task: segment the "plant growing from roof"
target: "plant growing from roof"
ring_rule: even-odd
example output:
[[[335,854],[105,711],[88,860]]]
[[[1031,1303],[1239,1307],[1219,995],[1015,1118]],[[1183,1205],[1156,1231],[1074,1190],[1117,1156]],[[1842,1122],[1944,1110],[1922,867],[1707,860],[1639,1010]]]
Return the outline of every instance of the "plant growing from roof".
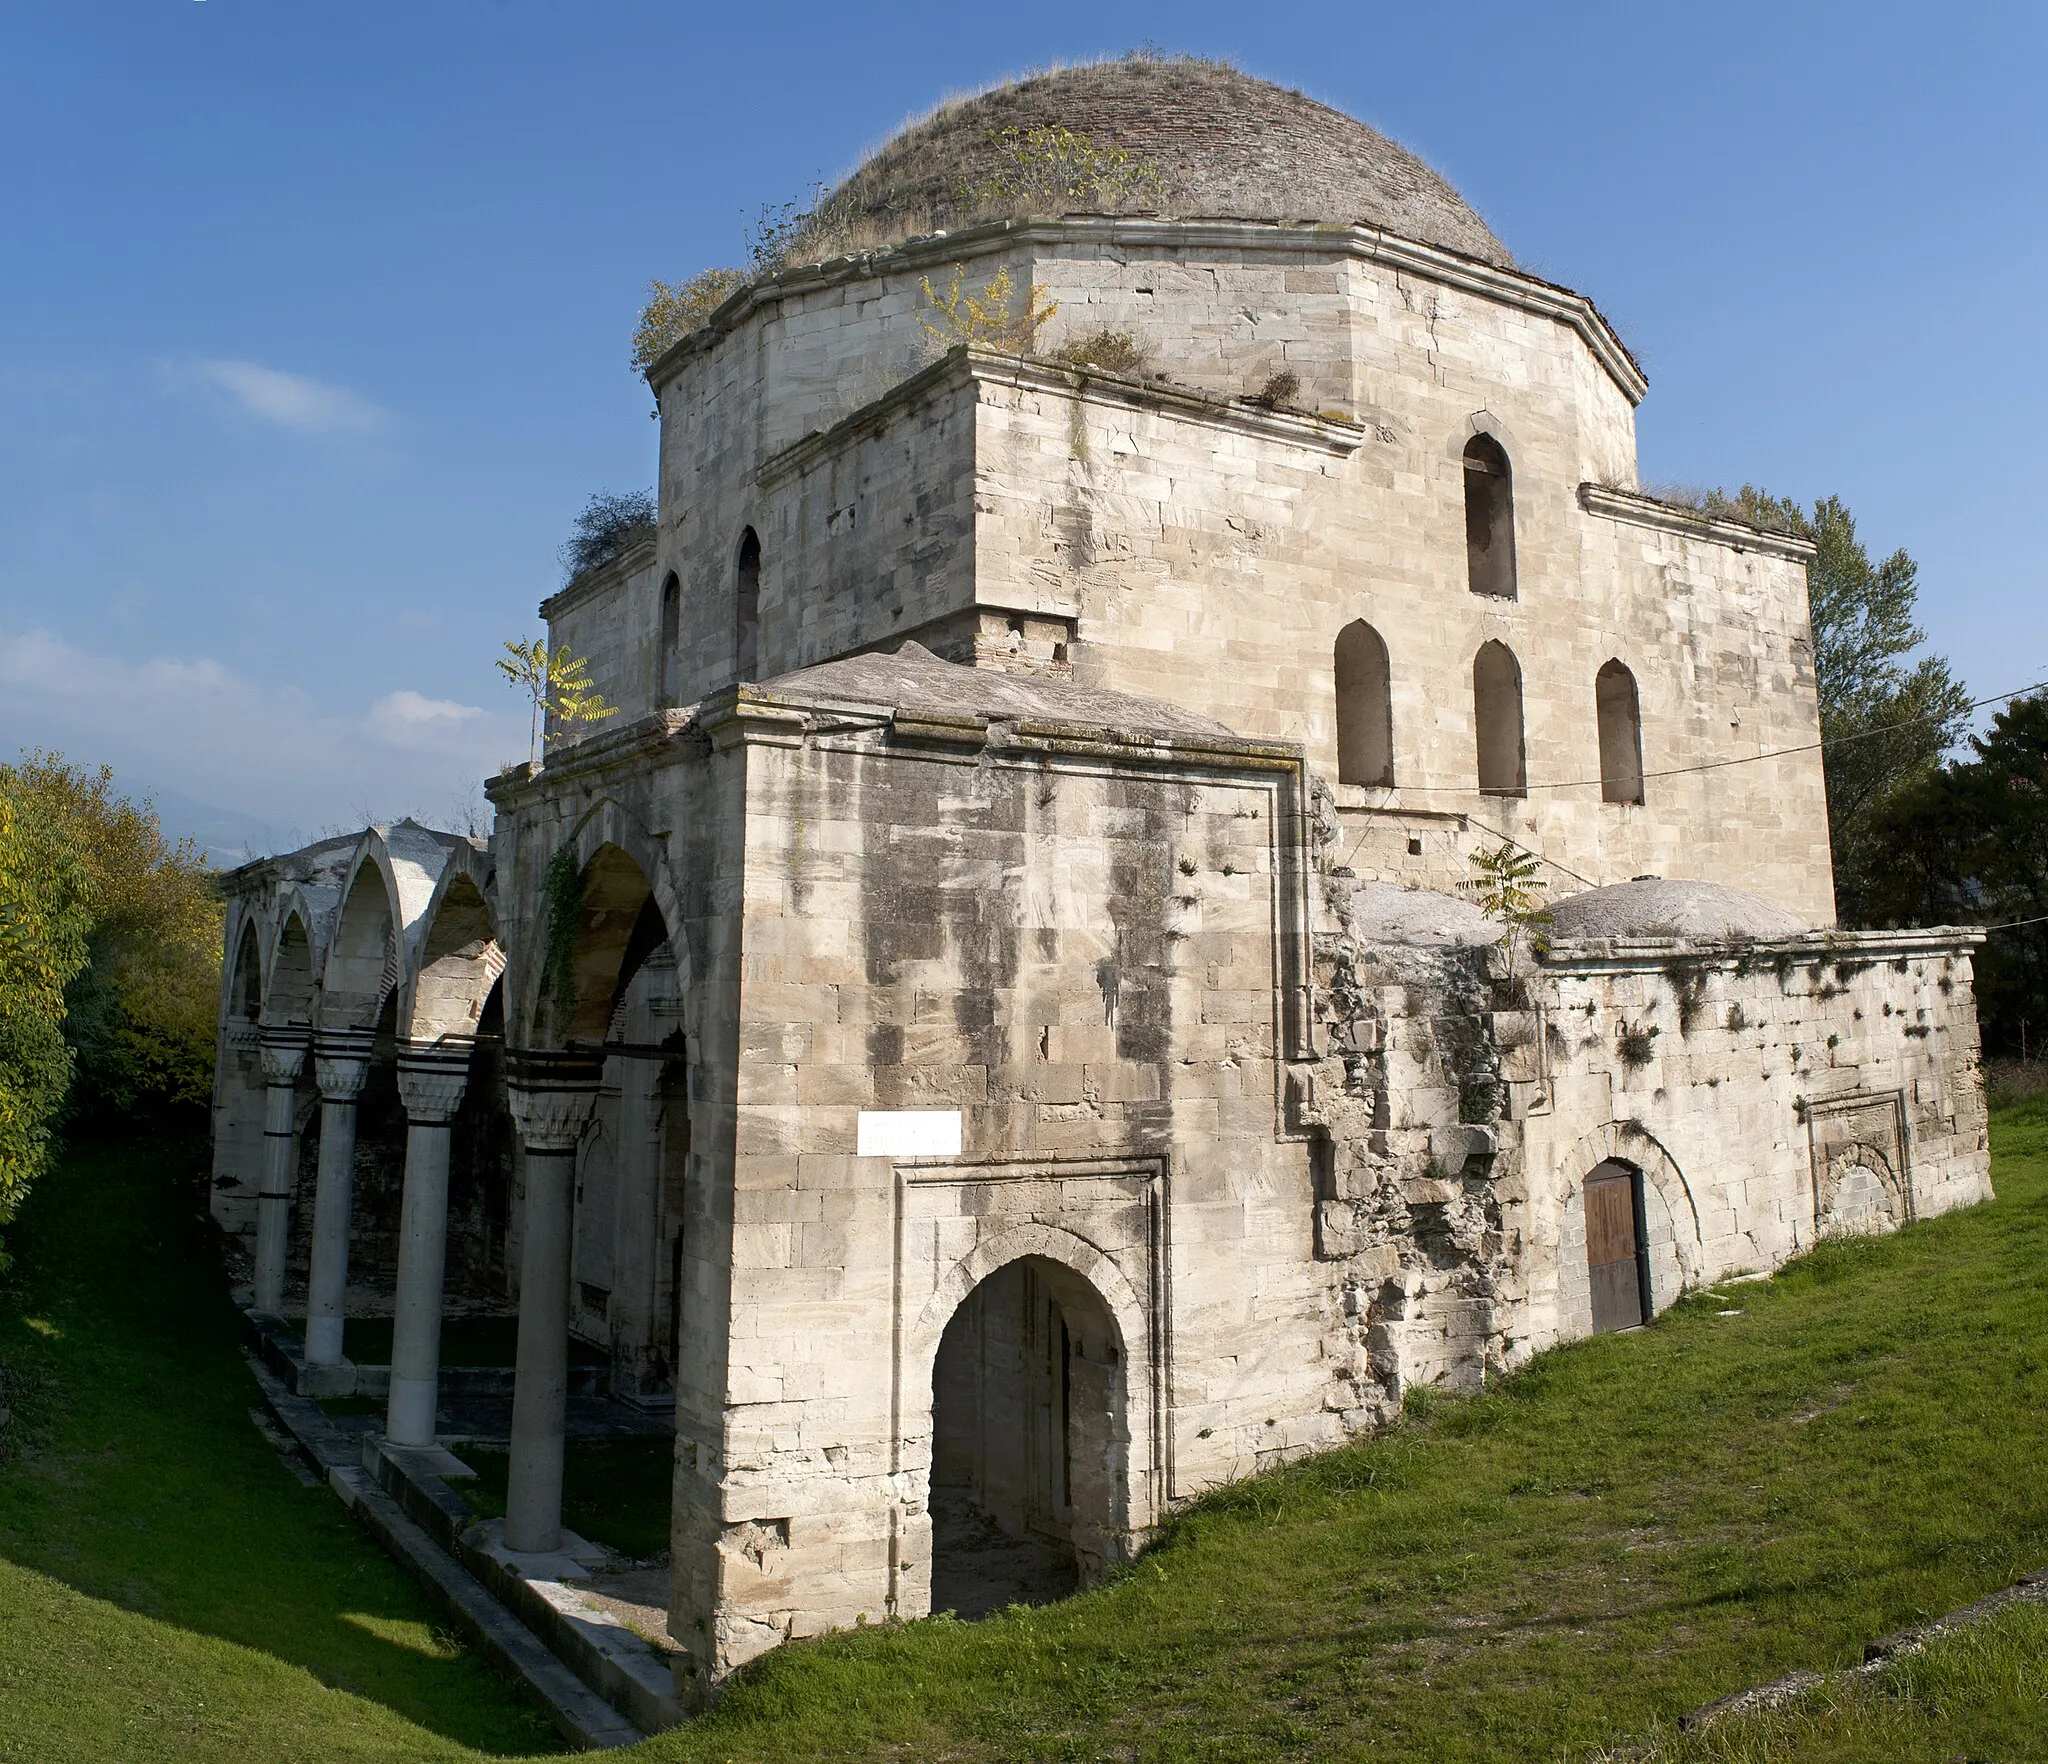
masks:
[[[705,322],[713,311],[748,281],[746,271],[730,268],[711,268],[680,283],[671,284],[655,279],[649,282],[649,298],[642,308],[632,342],[632,359],[635,370],[644,377],[666,351]]]
[[[587,661],[562,644],[551,651],[543,638],[527,641],[507,640],[496,666],[511,684],[528,692],[532,705],[529,765],[537,758],[543,737],[543,715],[559,726],[545,730],[546,741],[558,740],[568,725],[599,722],[617,714],[618,707],[608,704],[589,679]]]
[[[1058,303],[1043,299],[1043,290],[1033,282],[1019,294],[1009,267],[1000,268],[977,295],[966,290],[964,265],[956,264],[946,294],[937,293],[928,275],[920,280],[924,305],[918,315],[920,326],[941,352],[962,345],[988,347],[1019,355],[1030,353],[1040,328],[1058,311]]]
[[[1081,210],[1099,212],[1156,208],[1161,200],[1161,177],[1154,163],[1120,146],[1059,125],[1043,125],[1026,129],[1008,128],[988,133],[1003,161],[986,179],[960,186],[959,198],[977,209],[1060,215]]]

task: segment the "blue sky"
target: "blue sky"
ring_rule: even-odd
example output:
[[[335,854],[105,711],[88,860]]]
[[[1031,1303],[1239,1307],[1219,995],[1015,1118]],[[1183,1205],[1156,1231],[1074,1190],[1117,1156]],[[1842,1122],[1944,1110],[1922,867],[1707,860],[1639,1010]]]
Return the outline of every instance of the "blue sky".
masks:
[[[1528,268],[1592,294],[1646,365],[1652,389],[1639,415],[1644,480],[1844,495],[1874,547],[1917,557],[1931,642],[1984,694],[2048,675],[2042,283],[2048,268],[2048,11],[2030,7],[1077,5],[869,7],[241,0],[13,1],[0,21],[0,748],[51,746],[162,793],[175,821],[211,805],[260,820],[277,839],[408,811],[449,824],[480,808],[481,775],[525,751],[524,722],[491,659],[559,580],[556,550],[590,492],[651,484],[655,431],[626,347],[646,281],[740,259],[746,218],[832,177],[938,97],[1023,70],[1143,44],[1221,56],[1363,117],[1443,169]]]

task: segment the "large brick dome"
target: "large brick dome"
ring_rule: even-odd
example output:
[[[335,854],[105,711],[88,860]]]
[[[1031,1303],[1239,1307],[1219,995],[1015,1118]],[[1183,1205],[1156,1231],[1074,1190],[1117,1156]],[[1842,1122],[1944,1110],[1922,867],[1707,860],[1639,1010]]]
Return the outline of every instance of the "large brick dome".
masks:
[[[981,220],[1057,212],[1160,212],[1171,216],[1360,223],[1506,267],[1513,262],[1507,250],[1444,177],[1377,131],[1297,92],[1203,59],[1134,56],[1031,77],[940,108],[875,151],[827,200],[833,226],[876,244]],[[1108,170],[1062,193],[1061,175],[1078,160]],[[1072,135],[1062,153],[1059,130]]]

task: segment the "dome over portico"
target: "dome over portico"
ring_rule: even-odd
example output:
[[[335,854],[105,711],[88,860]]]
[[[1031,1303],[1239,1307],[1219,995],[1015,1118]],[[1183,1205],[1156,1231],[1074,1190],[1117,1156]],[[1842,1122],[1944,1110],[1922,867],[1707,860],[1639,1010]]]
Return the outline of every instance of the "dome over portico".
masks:
[[[1503,267],[1513,265],[1508,250],[1440,174],[1373,128],[1303,95],[1214,61],[1135,55],[1036,75],[947,105],[892,137],[826,198],[807,233],[862,249],[985,220],[1067,213],[1154,213],[1177,218],[1223,218],[1367,225]]]

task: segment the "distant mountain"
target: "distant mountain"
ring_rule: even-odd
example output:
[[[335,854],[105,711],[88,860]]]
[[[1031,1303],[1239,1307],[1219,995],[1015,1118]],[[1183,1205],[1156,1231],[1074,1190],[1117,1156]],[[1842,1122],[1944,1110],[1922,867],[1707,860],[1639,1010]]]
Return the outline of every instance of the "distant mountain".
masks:
[[[300,841],[292,830],[277,828],[256,817],[204,803],[172,790],[139,780],[119,779],[116,787],[133,798],[147,798],[155,805],[165,836],[174,841],[190,838],[198,844],[214,869],[230,869],[253,858],[294,848]]]

